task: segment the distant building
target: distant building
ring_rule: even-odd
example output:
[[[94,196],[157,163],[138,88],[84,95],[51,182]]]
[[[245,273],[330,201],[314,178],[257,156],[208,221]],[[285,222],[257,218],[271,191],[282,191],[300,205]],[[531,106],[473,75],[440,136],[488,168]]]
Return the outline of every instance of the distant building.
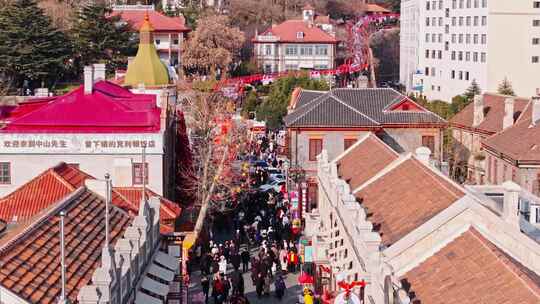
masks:
[[[482,141],[482,147],[486,155],[486,182],[490,184],[499,184],[507,180],[511,180],[533,193],[540,196],[540,97],[534,97],[524,110],[522,115],[516,120],[515,124],[488,138]],[[540,220],[540,214],[534,215]]]
[[[532,96],[540,86],[535,76],[540,73],[540,52],[538,48],[540,31],[540,8],[535,1],[479,0],[440,0],[436,1],[405,0],[401,2],[400,61],[400,82],[405,86],[407,93],[423,94],[430,99],[439,99],[450,102],[453,97],[463,93],[475,79],[483,91],[495,92],[499,84],[506,78],[511,81],[515,92],[520,96]],[[515,50],[519,50],[519,55],[515,55]]]
[[[266,73],[273,73],[291,70],[312,69],[331,69],[335,67],[336,47],[338,42],[334,36],[334,30],[328,16],[316,16],[313,8],[308,5],[303,9],[303,19],[297,20],[288,20],[278,25],[274,25],[261,34],[257,35],[253,38],[255,58],[259,66]]]
[[[146,12],[154,30],[154,34],[153,41],[161,59],[165,61],[172,66],[177,66],[181,59],[181,47],[186,37],[186,34],[191,30],[185,24],[185,20],[183,16],[175,17],[170,17],[162,14],[154,9],[154,5],[115,5],[113,8],[113,15],[119,15],[123,20],[132,24],[134,30],[138,31],[143,23]]]
[[[305,171],[308,185],[308,201],[315,207],[317,196],[317,183],[316,179],[317,157],[322,151],[326,150],[330,161],[338,157],[364,135],[373,132],[399,152],[410,152],[422,146],[430,147],[432,161],[438,164],[441,159],[442,131],[446,126],[446,121],[437,115],[429,111],[395,90],[386,89],[334,89],[328,92],[303,90],[297,89],[293,92],[289,109],[289,114],[284,119],[287,130],[287,147],[292,167],[301,168]]]
[[[449,120],[452,131],[453,146],[451,151],[446,151],[453,160],[455,168],[461,171],[459,175],[466,176],[465,182],[475,184],[486,184],[486,155],[482,149],[482,141],[497,133],[507,129],[524,116],[530,100],[526,98],[507,96],[491,93],[483,93],[485,94],[475,96],[474,101],[468,105],[453,117]]]
[[[540,265],[536,262],[540,257],[540,223],[526,221],[526,214],[538,210],[540,199],[512,182],[506,182],[501,186],[469,186],[464,188],[449,179],[429,164],[428,151],[422,147],[411,153],[399,154],[373,134],[366,134],[337,159],[332,160],[324,149],[318,158],[319,208],[305,215],[307,246],[303,251],[313,253],[308,258],[313,262],[304,269],[313,269],[317,291],[321,292],[322,288],[332,291],[339,291],[338,283],[365,280],[367,284],[362,292],[358,286],[352,292],[363,296],[364,303],[438,303],[442,302],[477,303],[538,303],[540,299]],[[494,290],[501,291],[494,296]]]

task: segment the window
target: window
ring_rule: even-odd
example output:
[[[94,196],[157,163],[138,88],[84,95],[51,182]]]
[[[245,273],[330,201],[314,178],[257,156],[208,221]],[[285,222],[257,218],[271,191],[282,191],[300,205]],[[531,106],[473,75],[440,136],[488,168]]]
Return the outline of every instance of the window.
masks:
[[[459,26],[463,26],[464,17],[462,16],[460,16],[459,19]]]
[[[540,208],[535,208],[536,212],[536,218],[535,216],[536,220],[536,223],[540,223]]]
[[[474,52],[473,55],[473,62],[478,62],[478,52]]]
[[[533,20],[533,26],[535,27],[539,27],[540,25],[540,20]]]
[[[270,64],[265,64],[264,67],[264,73],[272,73],[272,65]]]
[[[426,26],[429,26],[430,24],[430,19],[428,16],[426,19]]]
[[[467,80],[468,82],[469,78],[469,72],[467,72],[469,71],[465,72],[465,80]]]
[[[463,60],[463,51],[459,51],[458,54],[458,60],[461,61]]]
[[[451,79],[455,79],[455,70],[452,70],[451,73]]]
[[[457,0],[452,0],[452,9],[456,9],[457,7]]]
[[[452,34],[451,39],[452,43],[456,43],[456,34]]]
[[[481,62],[484,62],[482,63],[486,62],[486,54],[487,53],[483,52],[481,54]]]
[[[445,51],[448,51],[449,49],[449,43],[447,40],[445,43]]]
[[[160,45],[160,39],[155,39],[155,43],[156,45]]]
[[[430,52],[427,48],[425,52],[425,57],[428,58],[429,58],[429,56]]]
[[[431,70],[431,74],[434,78],[436,76],[435,67],[432,67]]]
[[[539,61],[539,56],[532,56],[532,63],[538,63]]]
[[[431,136],[422,136],[422,146],[429,148],[432,153],[432,155],[435,149],[435,137],[430,135]]]
[[[467,0],[467,2],[465,3],[467,3],[466,7],[469,8],[471,8],[471,0]]]
[[[425,40],[425,42],[429,42],[429,37],[430,37],[429,33],[426,33]]]
[[[328,49],[327,45],[316,45],[315,47],[315,51],[316,55],[328,55]]]
[[[473,20],[473,24],[474,26],[478,26],[479,24],[479,16],[474,16]]]
[[[470,61],[470,52],[466,52],[465,55],[465,61]]]
[[[431,40],[434,44],[436,41],[436,34],[432,34],[432,39]]]
[[[265,45],[265,55],[271,55],[271,45]]]
[[[354,144],[354,143],[358,140],[354,138],[350,139],[346,139],[348,138],[344,139],[344,150],[346,150]]]
[[[459,80],[463,80],[463,72],[461,71],[459,71]]]
[[[436,56],[436,51],[434,50],[432,50],[431,52],[431,56],[434,60]]]
[[[533,38],[532,41],[533,46],[534,45],[538,45],[540,42],[540,38]]]
[[[426,10],[430,10],[430,1],[427,1],[426,4]]]
[[[11,172],[10,163],[8,162],[1,162],[0,165],[0,184],[11,184]]]
[[[309,55],[309,56],[313,55],[313,49],[311,45],[304,45],[300,46],[300,55]]]
[[[314,67],[315,70],[324,70],[328,69],[328,65],[326,64],[315,64]]]
[[[485,8],[487,7],[487,0],[482,0],[482,7]]]
[[[285,52],[286,55],[297,55],[298,49],[297,51],[297,46],[295,45],[286,45]]]
[[[441,17],[439,17],[438,21],[438,25],[441,26],[443,25],[443,18]]]
[[[466,34],[465,40],[466,44],[470,44],[471,39],[471,35],[470,34]]]
[[[479,6],[479,0],[474,0],[474,8],[478,8]]]
[[[445,17],[447,18],[451,17],[449,16],[450,14],[450,9],[448,8],[446,8],[445,13]]]
[[[439,0],[438,4],[439,3],[438,7],[439,9],[443,9],[443,1],[442,0]]]
[[[482,34],[481,37],[481,44],[486,44],[487,42],[487,36],[486,34]]]
[[[133,169],[132,176],[132,181],[134,185],[139,185],[143,184],[143,172],[142,170],[143,168],[142,163],[133,163],[132,168]],[[145,163],[144,170],[145,177],[144,182],[146,184],[148,184],[148,163]]]
[[[442,59],[442,52],[440,49],[438,52],[438,59]]]
[[[470,26],[471,24],[471,16],[467,16],[466,19],[466,26]]]
[[[534,1],[533,4],[533,8],[540,8],[540,1]]]
[[[429,76],[429,67],[425,67],[425,75],[428,76]]]
[[[297,32],[296,34],[296,38],[299,39],[303,39],[304,37],[304,33],[302,32]]]
[[[320,154],[322,150],[323,140],[321,139],[309,139],[309,161],[316,161],[316,157]]]
[[[174,39],[173,41],[173,45],[178,45],[179,44],[179,40],[178,39]]]
[[[482,26],[486,26],[487,24],[487,16],[482,16],[481,23]]]
[[[456,60],[456,51],[452,51],[451,56],[451,60]]]
[[[459,34],[458,39],[458,43],[462,44],[463,42],[463,34]]]
[[[443,35],[442,34],[438,34],[438,42],[441,43],[442,43],[442,39]]]
[[[459,8],[462,9],[464,6],[464,0],[460,0],[459,4]]]
[[[456,17],[452,17],[452,26],[456,26],[457,18]]]
[[[473,37],[473,42],[474,44],[478,44],[478,36],[479,38],[478,34],[474,34]]]
[[[449,34],[449,25],[447,25],[449,24],[445,25],[445,33],[448,34]]]

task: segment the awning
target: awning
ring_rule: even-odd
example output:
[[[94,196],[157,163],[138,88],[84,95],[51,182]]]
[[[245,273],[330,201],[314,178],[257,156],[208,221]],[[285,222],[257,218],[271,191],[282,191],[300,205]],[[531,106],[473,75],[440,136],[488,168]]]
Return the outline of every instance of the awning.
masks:
[[[136,293],[135,304],[162,304],[164,303],[160,300],[162,299],[155,298],[139,291],[139,292]]]
[[[177,270],[179,265],[179,261],[175,258],[171,256],[160,251],[158,251],[155,256],[154,260],[160,264],[168,268],[173,271]]]
[[[156,281],[150,278],[145,276],[142,282],[141,286],[142,288],[164,297],[168,294],[169,290],[169,286]]]
[[[147,272],[155,276],[168,282],[172,281],[174,277],[174,273],[168,269],[164,268],[152,263],[149,267]]]

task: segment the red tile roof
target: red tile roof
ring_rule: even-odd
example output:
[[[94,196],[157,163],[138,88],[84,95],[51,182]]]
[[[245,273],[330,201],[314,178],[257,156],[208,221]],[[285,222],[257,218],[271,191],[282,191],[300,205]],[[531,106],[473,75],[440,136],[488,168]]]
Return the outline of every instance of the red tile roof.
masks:
[[[321,29],[315,26],[310,26],[302,20],[287,20],[280,24],[270,28],[261,34],[261,36],[269,35],[270,34],[279,38],[279,43],[317,43],[336,44],[337,40],[333,37]],[[297,32],[303,32],[304,34],[303,38],[297,38]],[[252,41],[257,42],[257,37]]]
[[[449,121],[452,127],[457,128],[463,128],[472,129],[478,132],[489,134],[493,134],[502,130],[505,107],[504,103],[506,98],[510,97],[510,96],[487,93],[483,95],[484,105],[484,120],[477,126],[473,128],[474,105],[473,101],[453,117]],[[529,100],[522,98],[517,98],[516,96],[514,104],[514,117],[516,118],[521,115],[526,106],[529,102]]]
[[[53,210],[42,219],[37,219],[28,227],[13,238],[11,242],[2,245],[0,249],[0,284],[31,303],[56,303],[60,292],[60,277],[59,210]],[[101,249],[105,240],[103,220],[105,215],[105,203],[96,195],[89,191],[84,191],[72,201],[62,208],[67,214],[65,223],[66,243],[66,283],[67,296],[71,302],[76,303],[76,297],[81,287],[90,283],[94,272],[101,264]],[[110,233],[112,244],[121,236],[131,220],[127,214],[113,206],[110,213]]]
[[[504,304],[508,303],[535,304],[540,303],[540,277],[507,255],[500,249],[486,239],[474,228],[470,229],[415,268],[404,275],[402,279],[410,284],[411,303],[480,304],[478,303]]]
[[[482,143],[483,147],[507,158],[509,158],[522,164],[540,164],[540,121],[533,125],[531,122],[531,103],[529,105],[520,119],[511,127],[486,139]]]
[[[146,12],[148,13],[150,22],[154,28],[155,32],[177,32],[177,33],[190,31],[190,29],[186,27],[185,20],[183,16],[175,17],[170,17],[162,14],[156,11],[150,10],[115,10],[112,15],[120,15],[122,19],[132,24],[133,29],[138,30],[141,26],[144,20]]]
[[[377,4],[365,4],[364,9],[366,12],[371,13],[391,13],[391,10],[389,10]]]
[[[367,138],[351,147],[342,158],[337,161],[338,173],[343,180],[347,181],[353,191],[400,156],[372,133],[370,133]]]
[[[95,82],[92,94],[84,94],[83,85],[65,95],[38,102],[24,103],[4,118],[9,122],[1,129],[0,133],[130,133],[139,133],[158,132],[160,128],[160,119],[161,109],[156,106],[156,96],[147,94],[135,94],[124,88],[107,81]]]
[[[382,242],[388,247],[433,217],[464,196],[463,192],[451,183],[431,170],[414,158],[404,160],[404,161],[354,194],[370,215],[368,219],[373,223],[375,229],[381,234]]]
[[[72,165],[61,163],[59,165],[47,170],[32,180],[0,200],[0,219],[8,222],[13,221],[22,221],[34,216],[43,210],[53,205],[57,202],[83,185],[85,180],[94,178]],[[141,194],[140,187],[114,187],[113,190],[112,204],[127,212],[132,216],[137,214],[141,198]],[[150,189],[146,189],[148,197],[158,196],[161,200],[160,219],[162,232],[169,232],[174,231],[174,220],[180,215],[182,210],[177,204],[158,195]]]

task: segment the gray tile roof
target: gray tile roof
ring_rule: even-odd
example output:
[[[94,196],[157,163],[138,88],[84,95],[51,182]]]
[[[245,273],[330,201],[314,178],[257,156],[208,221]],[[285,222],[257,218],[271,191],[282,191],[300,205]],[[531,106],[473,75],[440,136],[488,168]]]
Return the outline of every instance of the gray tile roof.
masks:
[[[353,127],[367,127],[382,126],[392,124],[446,124],[446,121],[434,113],[427,110],[422,112],[414,111],[386,111],[407,97],[392,89],[383,88],[375,89],[336,89],[326,92],[302,91],[299,95],[295,110],[284,118],[286,126],[291,127],[305,126],[310,127]]]

